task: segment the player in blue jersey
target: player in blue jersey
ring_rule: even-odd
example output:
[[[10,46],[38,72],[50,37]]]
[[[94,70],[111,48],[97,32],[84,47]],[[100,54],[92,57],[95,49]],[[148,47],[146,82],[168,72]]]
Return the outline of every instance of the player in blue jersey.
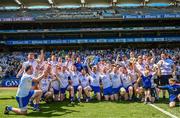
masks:
[[[175,79],[171,78],[170,80],[169,78],[169,85],[162,86],[158,86],[158,88],[163,90],[167,90],[169,94],[169,98],[170,104],[169,102],[169,107],[171,107],[171,108],[176,106],[176,102],[180,102],[180,85],[177,84]]]
[[[151,84],[152,74],[151,75],[149,70],[145,70],[144,74],[141,75],[142,82],[145,96],[145,103],[147,103],[148,98],[150,102],[152,101],[151,94],[151,90],[152,82]]]
[[[19,84],[16,96],[16,101],[18,102],[19,106],[19,108],[15,108],[11,106],[6,106],[5,109],[4,114],[9,114],[10,111],[14,112],[14,113],[23,115],[27,114],[27,106],[30,100],[34,100],[35,102],[33,110],[40,111],[39,107],[39,103],[42,95],[42,90],[34,90],[30,89],[32,88],[32,82],[37,82],[41,81],[42,78],[47,74],[47,70],[44,71],[42,75],[37,78],[32,78],[33,71],[33,67],[30,65],[26,65],[24,74],[23,75],[20,81],[20,84]]]

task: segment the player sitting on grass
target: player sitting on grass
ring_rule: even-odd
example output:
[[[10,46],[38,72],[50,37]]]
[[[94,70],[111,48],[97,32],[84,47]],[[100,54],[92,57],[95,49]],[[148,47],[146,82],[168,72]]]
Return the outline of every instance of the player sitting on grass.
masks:
[[[170,80],[169,78],[169,85],[162,86],[158,86],[158,88],[164,90],[168,90],[169,95],[169,99],[170,103],[169,102],[169,107],[171,107],[171,108],[176,106],[176,102],[180,102],[180,85],[177,84],[175,79],[171,78]]]
[[[15,108],[11,106],[6,106],[5,109],[4,114],[9,114],[10,111],[17,113],[15,114],[19,114],[23,115],[27,114],[27,106],[30,100],[34,99],[35,101],[34,107],[33,110],[40,111],[39,107],[39,103],[42,95],[42,90],[33,90],[31,89],[32,85],[32,82],[37,82],[41,81],[42,77],[43,79],[45,74],[46,76],[47,71],[45,70],[42,75],[37,78],[32,78],[33,71],[33,67],[31,65],[27,65],[25,68],[25,72],[22,77],[20,81],[20,84],[19,84],[16,96],[16,99],[19,105],[19,108]]]

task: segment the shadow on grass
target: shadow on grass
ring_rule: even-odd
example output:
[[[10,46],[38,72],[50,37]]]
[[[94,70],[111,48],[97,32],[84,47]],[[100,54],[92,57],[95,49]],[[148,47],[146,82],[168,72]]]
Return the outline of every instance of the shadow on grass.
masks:
[[[73,105],[72,106],[69,102],[65,101],[63,102],[58,102],[48,103],[44,103],[40,104],[41,111],[40,112],[34,111],[32,111],[32,107],[29,107],[28,105],[28,114],[23,116],[26,117],[56,117],[60,116],[58,117],[62,116],[76,112],[80,112],[80,111],[69,109],[67,107],[71,107],[80,106],[76,103]],[[12,113],[14,114],[8,114],[11,116],[18,117],[19,115]],[[67,108],[64,108],[62,107],[66,107]]]
[[[5,98],[0,98],[0,100],[6,100],[15,99],[15,97],[13,96]]]
[[[154,103],[161,103],[168,104],[169,103],[169,99],[168,98],[162,99],[164,98],[159,98],[159,100]]]
[[[35,116],[42,117],[50,117],[61,116],[69,114],[76,112],[80,112],[79,111],[67,109],[63,108],[63,106],[73,107],[77,104],[73,105],[71,105],[71,104],[65,101],[66,102],[57,102],[46,104],[48,103],[44,103],[40,105],[41,111],[42,112],[31,112],[26,115],[28,118],[28,116],[33,117],[37,117]]]

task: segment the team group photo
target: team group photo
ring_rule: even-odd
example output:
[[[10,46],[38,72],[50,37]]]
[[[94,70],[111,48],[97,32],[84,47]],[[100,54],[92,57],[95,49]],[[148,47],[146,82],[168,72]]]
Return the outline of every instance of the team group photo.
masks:
[[[124,117],[131,118],[180,118],[180,19],[180,2],[177,0],[125,0],[48,0],[1,0],[0,3],[0,118],[22,118],[27,117],[32,118],[36,117],[44,118],[48,117],[87,118],[95,117],[100,118],[120,118]]]

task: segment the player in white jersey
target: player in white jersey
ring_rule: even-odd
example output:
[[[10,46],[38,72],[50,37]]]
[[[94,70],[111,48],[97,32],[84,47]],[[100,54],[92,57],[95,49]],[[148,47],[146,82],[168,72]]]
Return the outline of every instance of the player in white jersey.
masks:
[[[65,56],[65,60],[64,64],[67,68],[67,70],[70,70],[72,65],[73,65],[73,60],[71,60],[71,58],[67,55]]]
[[[177,62],[176,67],[176,74],[177,82],[180,82],[180,62]]]
[[[129,65],[129,61],[126,55],[122,55],[122,61],[120,61],[120,65],[124,67],[127,67]]]
[[[6,106],[5,111],[4,113],[7,114],[9,113],[9,111],[15,112],[17,114],[23,114],[21,115],[27,114],[27,106],[29,102],[29,101],[34,99],[35,102],[33,110],[39,111],[40,109],[39,110],[39,105],[40,99],[42,95],[42,91],[40,90],[33,90],[31,89],[32,85],[32,82],[37,82],[41,81],[41,80],[44,76],[48,74],[47,71],[47,70],[43,72],[43,74],[37,78],[32,78],[33,71],[33,67],[31,65],[27,65],[24,69],[25,69],[25,72],[24,72],[19,84],[16,96],[16,99],[19,105],[19,108],[15,108],[10,106]]]
[[[135,65],[135,68],[139,70],[137,71],[143,72],[144,70],[145,65],[144,65],[142,56],[138,56],[138,60]]]
[[[36,72],[35,71],[36,75],[37,75],[41,74],[45,68],[45,67],[47,63],[45,60],[45,57],[44,52],[45,51],[41,50],[41,53],[38,57],[37,61]]]
[[[41,90],[42,90],[43,94],[42,95],[42,99],[45,99],[43,100],[47,102],[47,103],[52,101],[53,95],[53,90],[50,89],[51,81],[53,77],[50,77],[50,75],[48,75],[44,76],[44,78],[40,81],[39,85]]]
[[[53,88],[54,100],[55,101],[59,101],[60,86],[60,84],[59,80],[53,80],[51,83],[51,87]],[[48,59],[48,63],[51,67],[51,74],[54,75],[56,74],[57,68],[57,62],[55,54],[52,54],[51,57],[51,59]]]
[[[158,72],[160,83],[161,86],[168,85],[168,82],[170,78],[172,78],[173,75],[175,75],[175,65],[173,61],[171,59],[167,58],[167,54],[162,53],[161,56],[161,60],[157,63],[158,67]],[[163,91],[163,97],[165,100],[165,95],[166,91],[164,89]]]
[[[63,65],[63,61],[61,57],[58,58],[57,67],[61,67]]]
[[[105,67],[106,63],[104,60],[101,60],[99,63],[99,71],[102,72],[104,67]]]
[[[132,82],[132,78],[130,74],[127,72],[127,68],[125,67],[123,67],[123,70],[120,76],[122,83],[123,86],[120,91],[121,92],[121,96],[122,96],[126,99],[124,100],[128,100],[128,96],[130,101],[131,99],[132,101],[133,89]]]
[[[51,57],[51,61],[50,61],[52,72],[52,74],[55,74],[56,72],[58,61],[57,63],[56,56],[53,54]]]
[[[89,80],[91,79],[87,76],[86,70],[84,69],[83,69],[81,71],[80,79],[79,77],[80,84],[82,87],[82,89],[85,94],[86,98],[86,102],[89,102],[90,98],[90,91],[92,91],[92,87],[91,89],[90,85],[89,81],[90,82]]]
[[[134,51],[131,51],[129,55],[130,55],[130,57],[129,62],[134,63],[136,62],[135,53]]]
[[[140,91],[138,91],[139,89],[138,78],[137,69],[135,67],[135,62],[133,61],[132,60],[129,64],[128,68],[127,69],[128,73],[131,75],[132,79],[132,84],[134,91],[134,98],[135,98],[139,97],[138,93],[139,94],[138,92]]]
[[[70,73],[70,77],[72,82],[72,86],[74,87],[74,93],[75,95],[78,91],[78,101],[81,102],[82,88],[82,86],[80,86],[79,81],[80,72],[78,71],[77,70],[75,65],[72,65]]]
[[[112,89],[112,81],[111,83],[109,72],[105,66],[103,69],[103,71],[100,76],[100,79],[102,83],[103,87],[103,94],[105,98],[105,100],[107,100],[108,102],[109,98],[112,100],[113,100]]]
[[[56,75],[60,82],[60,94],[61,92],[60,96],[60,100],[63,101],[64,101],[65,97],[65,92],[68,91],[69,91],[70,101],[71,102],[73,103],[74,101],[74,88],[73,88],[71,79],[69,73],[66,68],[66,66],[62,66],[62,70],[61,71],[57,71]]]
[[[114,95],[114,99],[117,101],[119,98],[119,93],[121,86],[122,88],[122,83],[120,77],[120,75],[118,71],[118,67],[114,67],[112,73],[111,71],[110,76],[112,83],[112,94]]]
[[[18,78],[23,74],[26,66],[28,65],[32,65],[33,69],[33,72],[32,77],[37,77],[37,73],[36,75],[37,71],[37,66],[38,64],[36,60],[35,59],[34,53],[30,52],[29,54],[28,52],[28,58],[27,56],[28,60],[27,61],[23,63],[21,68],[16,76]],[[38,84],[39,83],[34,83],[33,81],[32,85],[32,89],[39,89]]]
[[[28,58],[27,56],[28,60],[22,64],[22,68],[21,68],[16,76],[18,78],[22,75],[24,71],[26,66],[28,65],[32,65],[33,69],[33,76],[35,76],[36,69],[37,65],[37,63],[34,56],[34,53],[30,52],[29,54],[28,52]]]
[[[99,100],[101,100],[100,89],[100,74],[99,69],[97,64],[97,66],[93,66],[92,69],[92,71],[88,64],[87,63],[87,67],[90,75],[90,83],[91,87],[94,92],[94,93],[96,96],[97,100],[101,101]]]

